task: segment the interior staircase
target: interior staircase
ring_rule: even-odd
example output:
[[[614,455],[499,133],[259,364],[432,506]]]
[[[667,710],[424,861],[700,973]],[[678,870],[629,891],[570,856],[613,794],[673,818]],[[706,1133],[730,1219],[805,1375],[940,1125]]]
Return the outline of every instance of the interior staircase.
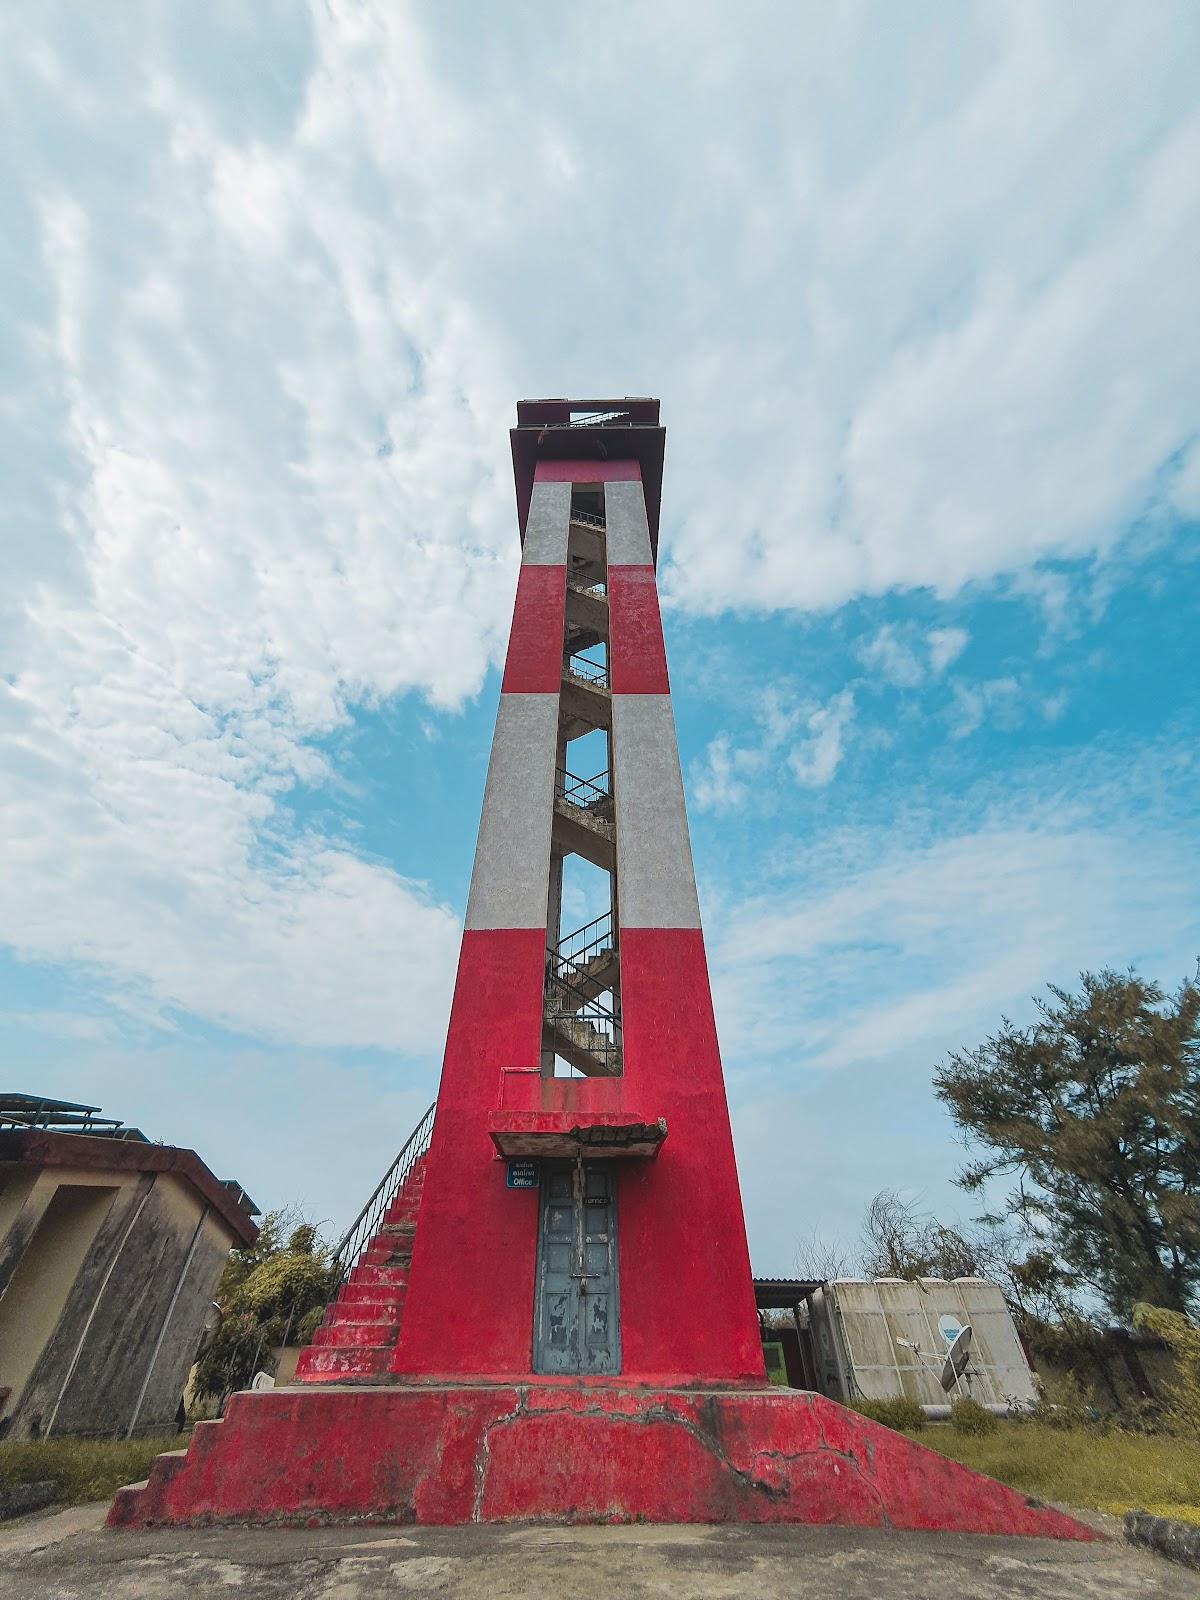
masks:
[[[296,1362],[295,1381],[304,1384],[385,1381],[399,1332],[421,1202],[432,1113],[432,1106],[335,1254],[335,1262],[350,1267],[334,1301],[327,1307],[323,1321]]]
[[[562,1058],[586,1076],[618,1076],[623,1072],[619,999],[619,963],[611,915],[605,914],[548,950],[543,1019],[543,1049]]]

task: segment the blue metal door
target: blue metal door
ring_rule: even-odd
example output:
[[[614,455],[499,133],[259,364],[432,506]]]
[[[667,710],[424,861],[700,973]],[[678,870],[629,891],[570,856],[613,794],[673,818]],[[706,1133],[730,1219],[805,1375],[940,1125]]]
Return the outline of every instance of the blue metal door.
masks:
[[[545,1164],[542,1181],[532,1370],[539,1373],[586,1374],[614,1374],[620,1371],[619,1309],[617,1278],[615,1175],[612,1162]]]

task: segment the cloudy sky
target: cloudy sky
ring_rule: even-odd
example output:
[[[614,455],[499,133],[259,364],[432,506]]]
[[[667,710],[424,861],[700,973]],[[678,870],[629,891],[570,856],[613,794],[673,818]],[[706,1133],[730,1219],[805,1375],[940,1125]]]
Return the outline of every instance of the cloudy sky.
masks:
[[[1200,9],[1189,3],[631,5],[245,0],[11,1],[0,10],[0,540],[0,1018],[6,1087],[92,1101],[239,1178],[263,1206],[297,1200],[334,1231],[352,1216],[434,1093],[518,556],[506,429],[522,395],[658,394],[668,428],[661,574],[676,704],[722,1041],[756,1269],[789,1272],[801,1236],[851,1233],[874,1190],[895,1185],[951,1216],[971,1211],[949,1182],[962,1155],[928,1085],[935,1064],[1086,966],[1129,965],[1174,986],[1198,957],[1196,742],[1200,185]]]

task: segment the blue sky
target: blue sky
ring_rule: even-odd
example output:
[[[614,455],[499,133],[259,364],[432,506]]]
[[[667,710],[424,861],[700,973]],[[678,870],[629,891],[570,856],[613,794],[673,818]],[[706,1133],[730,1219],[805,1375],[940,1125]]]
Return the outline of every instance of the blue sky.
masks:
[[[238,1177],[265,1206],[295,1199],[335,1230],[349,1219],[434,1093],[518,555],[506,431],[521,395],[659,394],[669,429],[660,578],[697,865],[755,1268],[785,1273],[812,1232],[850,1237],[875,1190],[891,1185],[952,1217],[971,1211],[949,1182],[963,1155],[928,1086],[934,1065],[1086,967],[1131,964],[1173,986],[1198,957],[1196,775],[1200,120],[1193,91],[1200,16],[1189,4],[742,6],[673,5],[566,8],[348,3],[12,5],[0,17],[0,404],[5,584],[0,591],[0,1014],[9,1086],[93,1101]]]

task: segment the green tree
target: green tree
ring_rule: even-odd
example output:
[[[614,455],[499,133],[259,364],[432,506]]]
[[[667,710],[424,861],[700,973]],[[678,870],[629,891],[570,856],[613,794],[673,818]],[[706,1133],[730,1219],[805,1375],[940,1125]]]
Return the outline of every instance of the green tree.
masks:
[[[264,1218],[255,1245],[231,1251],[215,1295],[222,1312],[221,1326],[199,1361],[194,1388],[197,1397],[222,1401],[235,1390],[246,1387],[274,1346],[307,1342],[337,1288],[328,1252],[310,1223],[295,1223],[294,1213],[274,1210]]]
[[[923,1277],[953,1278],[980,1274],[986,1270],[978,1244],[961,1230],[944,1225],[913,1202],[906,1201],[893,1190],[879,1190],[868,1206],[861,1231],[861,1270],[865,1276],[913,1280]]]
[[[955,1054],[935,1073],[935,1090],[970,1143],[983,1152],[956,1180],[970,1192],[997,1178],[1017,1179],[1005,1207],[1034,1243],[1025,1263],[1043,1293],[1056,1286],[1062,1297],[1091,1293],[1111,1312],[1126,1319],[1138,1300],[1186,1314],[1200,1292],[1200,987],[1188,981],[1170,998],[1155,984],[1107,970],[1082,976],[1079,994],[1052,987],[1035,1025],[1019,1030],[1005,1018],[999,1032],[973,1051]]]

